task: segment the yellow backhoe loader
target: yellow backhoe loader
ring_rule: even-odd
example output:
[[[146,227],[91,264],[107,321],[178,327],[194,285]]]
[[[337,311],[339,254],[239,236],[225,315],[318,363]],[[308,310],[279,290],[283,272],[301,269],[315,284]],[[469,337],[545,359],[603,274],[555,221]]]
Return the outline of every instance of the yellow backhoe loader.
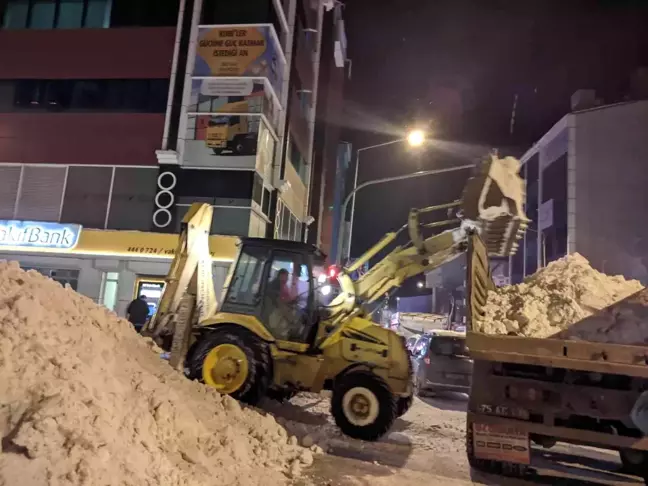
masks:
[[[341,430],[349,436],[365,440],[377,440],[388,432],[396,418],[406,412],[412,402],[411,364],[403,337],[368,320],[364,305],[379,299],[409,278],[440,266],[464,253],[469,234],[478,232],[486,243],[491,256],[505,256],[514,253],[528,222],[523,212],[524,184],[518,174],[518,160],[491,158],[476,168],[476,174],[468,182],[461,201],[411,212],[408,222],[401,230],[388,234],[350,267],[341,269],[336,279],[340,291],[329,304],[323,297],[330,283],[325,257],[316,247],[297,242],[241,237],[238,256],[229,271],[221,304],[217,306],[212,279],[208,240],[212,214],[211,205],[194,204],[184,218],[178,247],[157,313],[144,331],[156,338],[171,335],[170,365],[184,370],[189,378],[199,380],[223,393],[253,405],[264,397],[285,398],[301,391],[332,390],[331,412]],[[395,248],[381,261],[354,282],[348,275],[390,244],[406,229],[410,243]],[[427,224],[420,222],[421,215],[437,209],[459,208],[458,219]],[[458,226],[425,239],[422,233],[425,228],[436,228],[445,224]]]

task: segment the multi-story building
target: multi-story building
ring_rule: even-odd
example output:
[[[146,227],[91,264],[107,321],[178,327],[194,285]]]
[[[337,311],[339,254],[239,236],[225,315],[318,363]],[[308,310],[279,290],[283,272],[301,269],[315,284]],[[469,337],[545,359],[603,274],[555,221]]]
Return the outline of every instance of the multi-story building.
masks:
[[[171,259],[182,218],[191,202],[208,202],[215,208],[211,243],[216,287],[220,288],[235,250],[235,238],[215,235],[247,235],[299,240],[304,237],[307,214],[322,25],[326,5],[320,0],[257,0],[253,2],[225,2],[214,0],[8,0],[3,3],[0,36],[0,216],[0,258],[8,258],[52,276],[121,313],[135,293],[147,288],[154,301]]]
[[[347,57],[347,44],[342,7],[338,4],[335,8],[325,14],[323,25],[317,111],[317,118],[315,128],[315,140],[313,152],[313,172],[309,213],[315,220],[309,228],[308,241],[322,249],[329,257],[331,261],[335,261],[337,243],[339,232],[345,228],[341,215],[341,206],[345,193],[346,171],[349,165],[351,154],[351,144],[340,141],[343,113],[344,86],[349,77],[351,64]]]
[[[593,267],[608,274],[619,274],[648,283],[648,230],[640,223],[642,215],[648,211],[648,200],[645,195],[648,182],[648,172],[645,168],[648,157],[648,140],[645,135],[648,124],[648,100],[638,100],[606,105],[597,100],[592,91],[580,90],[572,99],[573,111],[562,118],[521,158],[523,175],[526,180],[526,212],[531,221],[520,251],[510,259],[511,279],[514,284],[548,263],[570,253],[577,252],[588,258]]]

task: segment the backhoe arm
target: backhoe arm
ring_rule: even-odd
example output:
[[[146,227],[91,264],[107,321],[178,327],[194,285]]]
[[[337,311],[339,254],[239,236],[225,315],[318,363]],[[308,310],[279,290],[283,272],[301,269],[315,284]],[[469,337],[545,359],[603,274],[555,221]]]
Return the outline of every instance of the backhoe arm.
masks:
[[[359,259],[341,273],[340,280],[343,296],[333,302],[333,306],[351,312],[360,303],[370,303],[380,298],[392,289],[401,286],[405,280],[436,268],[456,258],[465,252],[469,235],[477,232],[486,244],[489,255],[505,257],[514,254],[528,224],[528,220],[522,209],[525,192],[524,182],[519,175],[520,162],[510,157],[500,159],[493,157],[476,167],[476,173],[467,183],[462,196],[462,200],[409,212],[408,224],[396,232],[389,233]],[[349,274],[394,242],[400,233],[407,228],[410,242],[404,246],[398,246],[357,280],[351,280]],[[426,223],[420,221],[421,214],[458,207],[458,219]],[[423,230],[445,225],[459,225],[457,227],[427,238],[423,237]]]
[[[214,208],[208,204],[194,203],[183,219],[181,232],[172,264],[165,280],[166,283],[156,312],[144,329],[143,334],[152,336],[156,340],[164,336],[172,335],[170,364],[178,368],[186,351],[192,324],[214,313],[217,307],[212,274],[212,263],[209,245],[209,236]]]

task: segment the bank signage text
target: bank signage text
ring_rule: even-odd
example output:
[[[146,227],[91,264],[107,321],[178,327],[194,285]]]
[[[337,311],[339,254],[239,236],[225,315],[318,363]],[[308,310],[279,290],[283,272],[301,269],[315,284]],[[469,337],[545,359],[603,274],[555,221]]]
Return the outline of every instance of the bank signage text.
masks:
[[[0,220],[0,247],[15,247],[71,250],[77,245],[81,231],[81,225],[43,222]]]

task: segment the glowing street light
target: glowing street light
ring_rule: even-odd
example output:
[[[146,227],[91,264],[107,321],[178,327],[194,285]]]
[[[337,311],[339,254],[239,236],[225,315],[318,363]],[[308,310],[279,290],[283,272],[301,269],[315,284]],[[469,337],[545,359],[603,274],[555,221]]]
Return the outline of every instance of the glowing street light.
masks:
[[[425,133],[421,130],[412,130],[407,136],[407,141],[410,146],[414,147],[418,147],[422,145],[425,141]]]
[[[406,142],[410,147],[417,148],[423,146],[426,140],[426,134],[423,130],[417,129],[409,131],[405,137],[390,141],[357,149],[356,153],[355,174],[353,186],[353,191],[355,191],[358,185],[358,178],[360,158],[361,152],[398,143]],[[355,195],[354,195],[351,208],[350,223],[346,253],[346,257],[350,257],[353,226],[355,211]],[[338,259],[341,261],[343,260],[340,254]],[[342,222],[344,220],[345,212],[343,214]]]
[[[423,281],[419,281],[417,282],[417,286],[419,289],[423,289],[424,285],[424,282]]]

